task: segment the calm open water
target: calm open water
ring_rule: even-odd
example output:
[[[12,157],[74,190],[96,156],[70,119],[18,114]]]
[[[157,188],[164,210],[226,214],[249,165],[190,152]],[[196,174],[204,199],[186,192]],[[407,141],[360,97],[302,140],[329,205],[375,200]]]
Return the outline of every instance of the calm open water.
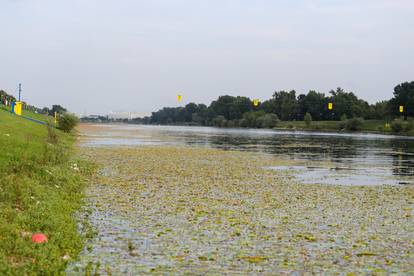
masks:
[[[261,152],[276,155],[281,158],[298,161],[298,166],[273,167],[268,169],[285,170],[291,171],[299,181],[308,184],[316,183],[325,184],[358,185],[409,185],[414,184],[414,138],[373,134],[325,133],[296,131],[281,131],[250,129],[227,129],[206,127],[128,125],[119,124],[114,125],[92,125],[90,130],[86,127],[82,132],[84,146],[128,146],[151,145],[184,145],[203,146],[228,150],[235,150]]]

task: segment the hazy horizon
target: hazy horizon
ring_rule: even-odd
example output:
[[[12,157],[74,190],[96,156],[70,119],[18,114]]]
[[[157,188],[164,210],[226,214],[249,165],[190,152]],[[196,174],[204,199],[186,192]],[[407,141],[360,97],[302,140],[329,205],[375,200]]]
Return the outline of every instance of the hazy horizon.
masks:
[[[345,1],[211,1],[149,1],[77,0],[66,2],[47,0],[0,0],[1,35],[0,52],[0,88],[17,96],[18,82],[23,84],[23,100],[40,107],[59,104],[78,114],[107,114],[112,110],[137,112],[146,114],[165,106],[178,106],[176,94],[183,94],[182,105],[191,102],[208,104],[219,96],[224,94],[246,96],[263,100],[270,98],[274,91],[295,89],[299,94],[314,90],[325,93],[340,86],[371,103],[391,98],[394,86],[402,82],[414,80],[412,72],[414,65],[414,2],[409,0]]]

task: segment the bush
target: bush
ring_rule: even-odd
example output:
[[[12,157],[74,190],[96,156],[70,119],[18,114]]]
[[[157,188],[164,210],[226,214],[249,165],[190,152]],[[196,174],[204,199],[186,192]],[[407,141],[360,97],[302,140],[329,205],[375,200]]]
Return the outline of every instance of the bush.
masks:
[[[399,119],[396,119],[391,122],[391,128],[393,132],[398,133],[403,131],[404,127],[404,125],[403,121]]]
[[[311,127],[310,126],[312,122],[312,118],[311,114],[307,112],[304,117],[304,121],[307,127]]]
[[[237,121],[235,120],[228,120],[227,123],[227,127],[232,128],[236,127],[237,125]]]
[[[246,128],[249,127],[249,124],[247,120],[245,119],[241,119],[239,122],[239,126],[242,127]]]
[[[276,114],[270,113],[259,117],[256,121],[256,123],[257,127],[268,128],[272,128],[276,127],[279,122],[278,116]]]
[[[264,111],[256,111],[258,112],[250,111],[252,112],[247,112],[243,114],[243,118],[240,125],[243,127],[261,127],[262,121],[263,121],[262,119],[258,120],[259,118],[264,116],[266,115]]]
[[[353,131],[358,131],[362,129],[363,121],[363,119],[361,118],[353,118],[346,121],[346,127],[345,125],[346,130]]]
[[[64,114],[59,115],[58,124],[60,129],[67,133],[71,132],[74,128],[79,122],[79,118],[74,115],[68,113],[64,113]]]
[[[218,116],[216,116],[213,120],[213,125],[216,126],[221,127],[225,127],[227,125],[227,121],[224,116],[220,115]]]
[[[407,132],[408,132],[414,129],[414,122],[411,118],[405,122],[404,127],[404,131]]]
[[[48,123],[47,126],[48,134],[47,139],[48,143],[55,144],[59,143],[58,142],[58,137],[55,130],[54,126],[50,123]]]

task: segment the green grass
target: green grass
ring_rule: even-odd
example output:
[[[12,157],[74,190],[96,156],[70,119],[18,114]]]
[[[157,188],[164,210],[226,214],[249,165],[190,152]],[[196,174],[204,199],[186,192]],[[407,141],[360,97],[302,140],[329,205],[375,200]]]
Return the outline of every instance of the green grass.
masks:
[[[74,214],[82,205],[82,191],[85,181],[85,176],[90,170],[87,166],[74,160],[72,147],[75,140],[75,136],[53,129],[49,132],[47,127],[16,116],[0,109],[0,275],[62,274],[68,261],[75,258],[82,248],[83,238],[79,235]],[[49,241],[44,244],[32,244],[31,239],[31,233],[41,232],[46,234]],[[80,170],[72,169],[76,161]],[[31,113],[31,117],[42,116]]]
[[[22,115],[26,117],[27,117],[44,122],[53,122],[54,119],[50,116],[49,116],[42,114],[35,113],[31,111],[25,110],[23,108],[22,113]],[[10,112],[11,108],[10,106],[5,106],[0,104],[0,110],[4,110],[5,111]]]

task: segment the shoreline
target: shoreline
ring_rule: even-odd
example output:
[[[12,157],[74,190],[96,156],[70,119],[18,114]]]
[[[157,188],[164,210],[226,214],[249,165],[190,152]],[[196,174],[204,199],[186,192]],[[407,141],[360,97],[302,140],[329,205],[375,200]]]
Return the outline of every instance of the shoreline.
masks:
[[[210,126],[187,124],[139,124],[124,122],[81,122],[80,125],[117,125],[140,126],[152,126],[156,127],[160,126],[173,127],[192,127],[209,128],[225,130],[231,130],[264,131],[275,132],[279,131],[284,132],[301,132],[311,134],[321,134],[346,135],[346,136],[353,135],[382,135],[385,137],[401,138],[414,139],[414,133],[400,133],[369,130],[355,131],[343,131],[331,129],[320,129],[298,128],[279,127],[271,128],[254,128],[232,127],[226,127]]]

